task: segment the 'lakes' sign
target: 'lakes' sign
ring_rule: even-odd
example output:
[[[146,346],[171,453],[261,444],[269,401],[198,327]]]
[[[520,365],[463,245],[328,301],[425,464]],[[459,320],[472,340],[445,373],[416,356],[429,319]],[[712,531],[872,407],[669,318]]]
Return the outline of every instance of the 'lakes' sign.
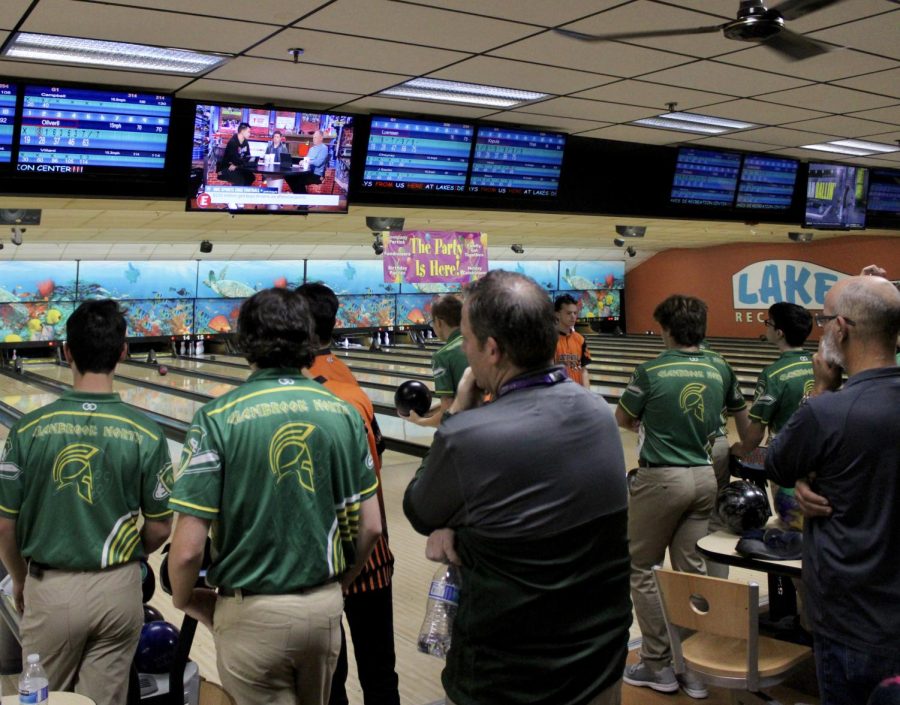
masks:
[[[812,309],[823,309],[825,296],[836,281],[851,275],[807,262],[791,260],[769,260],[750,264],[732,276],[733,298],[734,309],[767,309],[773,304],[779,302],[793,303]]]

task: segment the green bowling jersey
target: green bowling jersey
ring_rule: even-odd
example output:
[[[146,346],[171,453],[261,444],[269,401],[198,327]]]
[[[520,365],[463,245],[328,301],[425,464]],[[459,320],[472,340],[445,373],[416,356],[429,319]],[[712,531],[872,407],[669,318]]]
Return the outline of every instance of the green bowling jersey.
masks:
[[[810,354],[803,350],[786,350],[772,365],[766,366],[759,376],[752,405],[749,412],[751,418],[769,427],[771,436],[776,434],[787,422],[799,405],[804,395],[812,391],[814,384],[814,373]]]
[[[155,422],[124,404],[117,394],[96,394],[70,390],[54,402],[22,417],[10,430],[0,463],[0,515],[16,521],[17,542],[23,557],[63,570],[94,571],[145,557],[137,519],[142,512],[146,519],[163,519],[172,515],[167,503],[172,482],[172,465],[164,433]]]
[[[432,360],[434,387],[434,397],[451,397],[455,396],[458,384],[465,370],[468,366],[468,361],[462,349],[462,339],[460,331],[456,329],[448,338],[446,344],[434,353]]]
[[[720,424],[716,432],[716,438],[727,436],[727,409],[723,407],[720,417]],[[720,354],[712,350],[708,343],[704,340],[698,346],[705,354],[723,359]]]
[[[731,366],[720,356],[704,351],[692,352],[670,349],[653,359],[638,366],[618,404],[632,417],[641,419],[645,435],[640,454],[642,462],[659,465],[694,466],[711,464],[710,449],[721,423],[721,410],[738,411],[746,407]]]
[[[194,417],[176,473],[170,505],[177,512],[213,520],[212,543],[213,561],[207,577],[211,584],[234,589],[241,588],[264,594],[285,594],[333,580],[353,561],[353,542],[358,534],[360,503],[376,493],[377,482],[362,420],[357,410],[294,369],[265,369],[254,372],[244,384],[202,407]]]

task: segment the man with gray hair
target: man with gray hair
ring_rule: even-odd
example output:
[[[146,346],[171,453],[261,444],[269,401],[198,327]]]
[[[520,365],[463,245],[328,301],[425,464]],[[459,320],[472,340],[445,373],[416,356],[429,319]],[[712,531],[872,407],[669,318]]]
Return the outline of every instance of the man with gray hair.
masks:
[[[494,270],[470,286],[462,313],[463,348],[469,363],[450,408],[444,414],[429,453],[406,491],[403,509],[416,531],[430,535],[428,557],[460,563],[462,580],[450,651],[442,679],[450,702],[460,705],[618,705],[631,615],[627,537],[627,498],[622,444],[610,408],[552,364],[558,336],[553,305],[535,281],[515,273]],[[493,401],[481,404],[487,391]]]
[[[815,315],[816,324],[824,329],[813,363],[816,383],[809,402],[800,406],[769,448],[766,465],[768,476],[782,486],[797,486],[797,497],[804,514],[803,578],[808,594],[808,611],[814,637],[816,662],[822,705],[863,703],[882,678],[900,673],[900,560],[900,517],[896,510],[900,496],[900,368],[896,365],[894,348],[900,327],[900,294],[888,280],[874,274],[841,280],[826,295],[823,313]],[[844,369],[850,378],[839,392]]]

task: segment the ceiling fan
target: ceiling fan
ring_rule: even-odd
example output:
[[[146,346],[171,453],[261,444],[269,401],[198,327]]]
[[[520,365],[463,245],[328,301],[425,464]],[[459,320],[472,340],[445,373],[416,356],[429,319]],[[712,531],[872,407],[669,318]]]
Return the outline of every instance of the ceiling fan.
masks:
[[[760,43],[794,60],[800,60],[826,53],[835,48],[786,29],[785,21],[795,19],[845,0],[785,0],[771,9],[766,7],[763,0],[741,0],[736,19],[722,24],[687,29],[653,30],[594,35],[555,27],[556,32],[570,38],[592,42],[713,33],[721,31],[727,39]]]

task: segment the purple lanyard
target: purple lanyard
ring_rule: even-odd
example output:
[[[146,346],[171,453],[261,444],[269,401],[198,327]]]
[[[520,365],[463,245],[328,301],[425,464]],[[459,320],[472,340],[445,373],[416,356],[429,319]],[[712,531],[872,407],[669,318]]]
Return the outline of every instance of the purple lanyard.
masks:
[[[533,387],[553,385],[567,380],[568,378],[565,372],[560,369],[555,369],[537,376],[531,376],[527,378],[513,380],[501,386],[497,395],[498,398],[510,392]]]

